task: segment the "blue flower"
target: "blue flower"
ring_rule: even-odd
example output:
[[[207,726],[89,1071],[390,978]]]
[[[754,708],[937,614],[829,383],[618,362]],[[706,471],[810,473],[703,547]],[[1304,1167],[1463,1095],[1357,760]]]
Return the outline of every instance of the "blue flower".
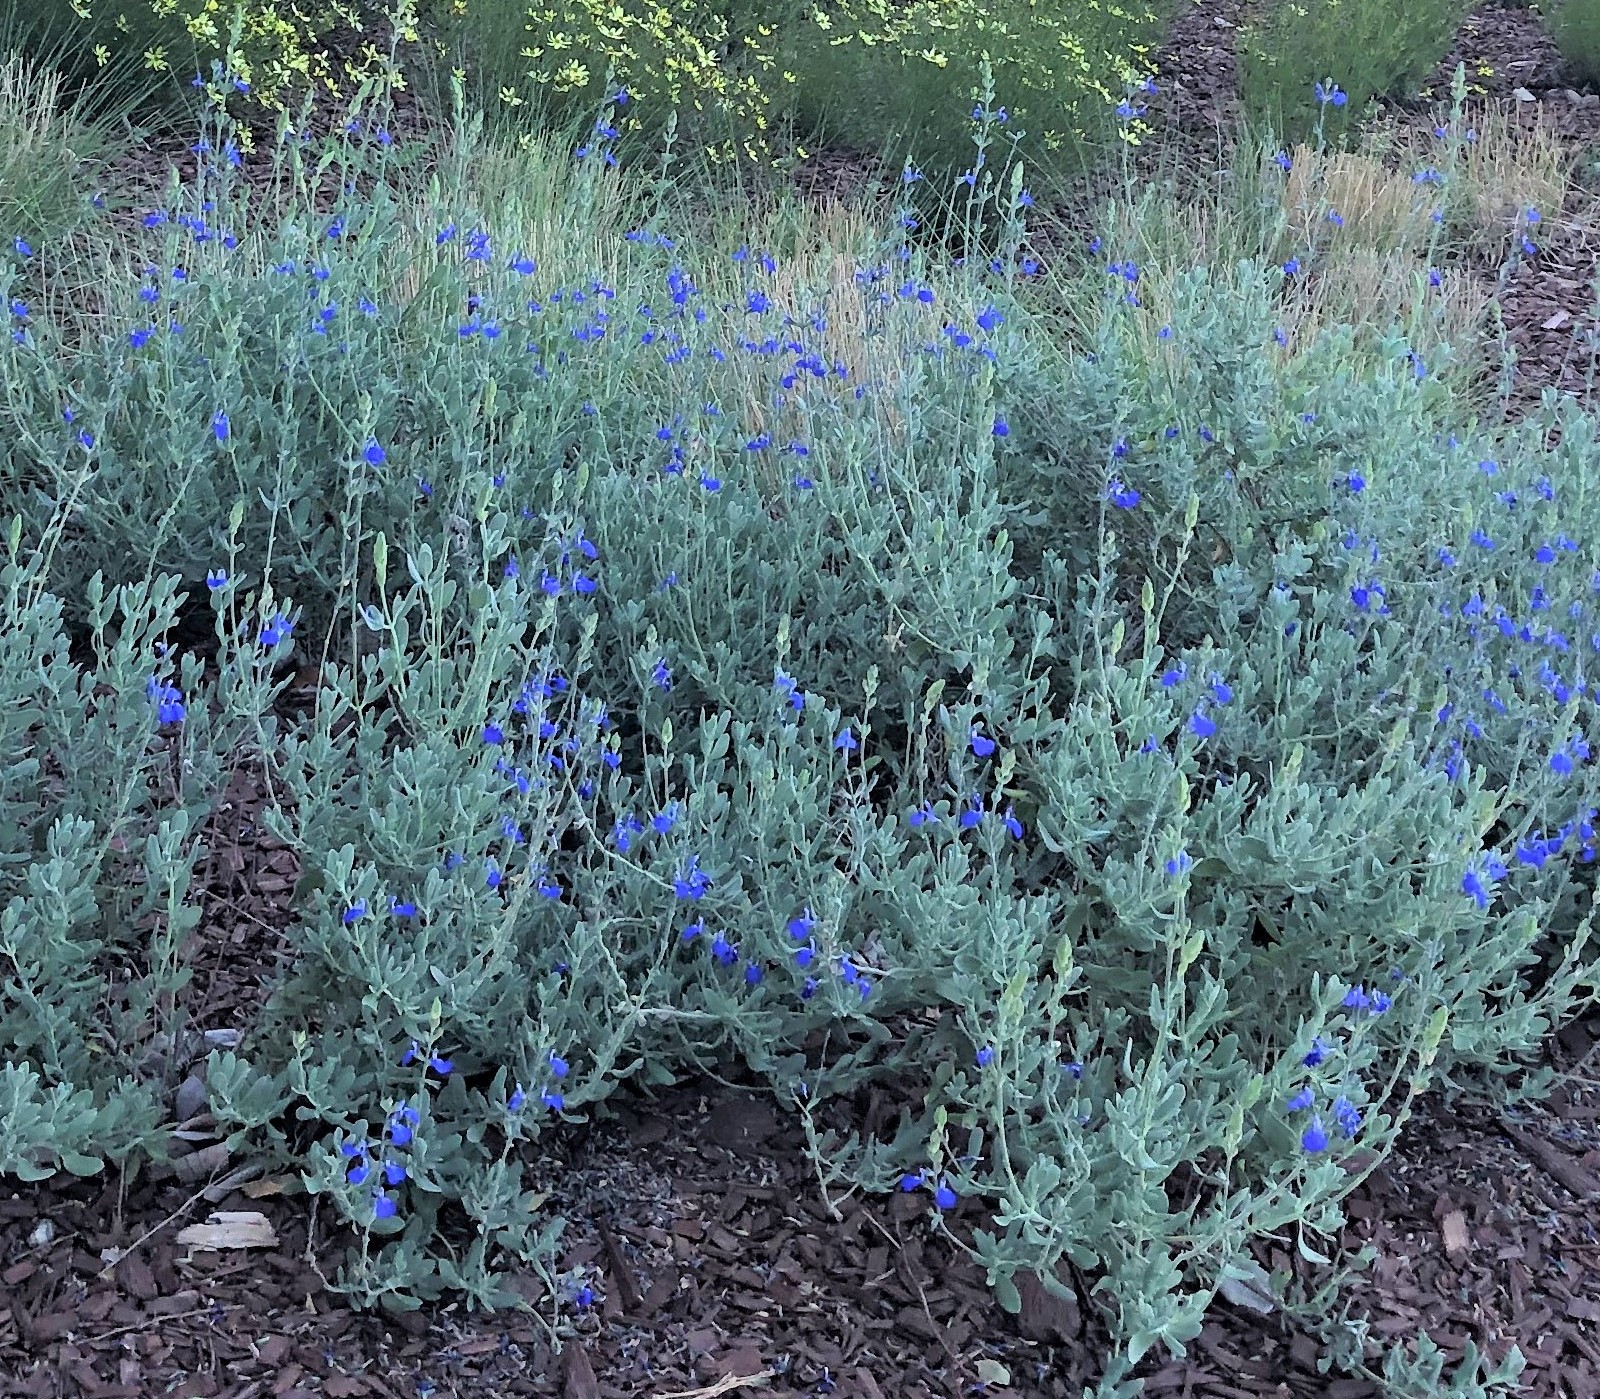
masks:
[[[926,803],[922,806],[910,809],[907,814],[908,824],[915,829],[938,819],[933,809],[932,803]]]
[[[385,449],[379,444],[375,438],[369,438],[363,452],[364,459],[369,465],[376,466],[383,464],[386,459]]]
[[[981,1069],[986,1068],[992,1063],[996,1053],[992,1046],[984,1046],[977,1051],[975,1057],[977,1066]]]
[[[564,1058],[552,1052],[549,1057],[549,1065],[553,1076],[558,1079],[563,1079],[568,1076],[570,1066]]]
[[[652,672],[652,680],[663,691],[671,690],[672,680],[671,670],[662,659],[657,662]]]
[[[281,611],[275,613],[262,628],[258,637],[258,644],[264,648],[270,649],[275,647],[283,640],[291,635],[294,624],[283,615]]]
[[[561,1112],[564,1108],[564,1095],[556,1091],[546,1091],[541,1096],[541,1101],[546,1108],[554,1112]]]
[[[1164,867],[1169,876],[1176,877],[1187,871],[1192,866],[1193,860],[1186,851],[1180,850],[1177,854],[1167,859]]]
[[[405,900],[397,900],[391,904],[391,913],[395,916],[401,918],[415,917],[417,913],[417,906],[413,901]]]
[[[362,899],[357,901],[345,910],[342,915],[342,923],[346,926],[352,925],[369,912],[366,900]]]
[[[1350,589],[1350,598],[1353,605],[1359,610],[1364,612],[1370,609],[1375,598],[1380,601],[1384,595],[1381,585],[1375,584],[1357,584]]]
[[[989,757],[996,751],[996,744],[994,740],[982,734],[977,727],[973,725],[969,735],[969,742],[974,755],[981,757]]]
[[[1471,863],[1464,874],[1461,883],[1462,892],[1472,897],[1480,909],[1488,909],[1492,898],[1491,891],[1484,881],[1486,876],[1491,881],[1504,877],[1507,868],[1502,862],[1491,857],[1487,861]]]
[[[508,1113],[514,1114],[519,1113],[527,1103],[527,1095],[519,1083],[508,1099],[507,1104]]]
[[[402,1099],[390,1117],[386,1125],[386,1134],[390,1142],[397,1147],[407,1147],[413,1139],[412,1128],[420,1122],[419,1112]]]
[[[845,726],[834,739],[833,748],[848,752],[856,751],[859,747],[859,743],[854,736],[850,726]]]
[[[157,718],[159,724],[181,723],[187,715],[180,691],[169,683],[159,681],[154,675],[147,680],[147,696],[157,707]]]
[[[1290,1098],[1286,1104],[1286,1110],[1292,1113],[1302,1111],[1311,1107],[1314,1101],[1314,1095],[1311,1089],[1307,1087],[1302,1089]]]
[[[230,422],[226,412],[219,409],[214,416],[211,424],[213,433],[217,442],[221,443],[227,441],[231,432]]]
[[[1024,826],[1015,815],[1013,807],[1008,804],[1003,817],[1003,822],[1010,834],[1016,839],[1021,840],[1024,835]]]
[[[924,1184],[922,1173],[906,1173],[901,1176],[899,1182],[899,1189],[903,1192],[909,1193],[918,1190]]]
[[[1160,683],[1163,688],[1171,688],[1182,682],[1186,677],[1187,670],[1186,663],[1180,662],[1176,665],[1168,668],[1160,677]]]
[[[1010,432],[1009,424],[1003,416],[997,416],[993,424],[992,432],[995,437],[1000,438],[1005,438],[1009,436]]]
[[[1303,1056],[1302,1063],[1307,1067],[1315,1067],[1321,1064],[1328,1056],[1329,1048],[1321,1038],[1317,1037],[1313,1042],[1311,1049]]]
[[[935,1192],[934,1200],[937,1208],[944,1212],[955,1208],[959,1201],[958,1195],[948,1184],[941,1181]]]
[[[1192,733],[1203,741],[1216,733],[1216,724],[1203,709],[1196,711],[1192,717],[1189,726]]]
[[[1000,325],[1004,323],[1004,316],[991,305],[983,310],[976,318],[978,326],[987,333],[993,331]]]
[[[1362,1120],[1360,1112],[1347,1097],[1341,1095],[1335,1100],[1332,1109],[1336,1124],[1345,1138],[1349,1139],[1355,1136],[1361,1125]]]
[[[676,896],[681,899],[699,900],[711,885],[711,878],[698,868],[698,855],[691,855],[686,865],[682,867],[682,872],[674,878],[674,888]]]
[[[429,1055],[428,1067],[442,1076],[448,1076],[453,1069],[453,1061],[436,1055]],[[413,1040],[401,1061],[402,1065],[409,1065],[421,1058],[424,1052],[419,1042]]]
[[[1304,1150],[1311,1154],[1316,1154],[1325,1150],[1328,1145],[1328,1138],[1319,1116],[1314,1116],[1311,1122],[1304,1131],[1301,1139]]]
[[[1142,497],[1138,490],[1124,485],[1121,481],[1114,478],[1106,487],[1106,499],[1119,509],[1131,510],[1139,504]]]

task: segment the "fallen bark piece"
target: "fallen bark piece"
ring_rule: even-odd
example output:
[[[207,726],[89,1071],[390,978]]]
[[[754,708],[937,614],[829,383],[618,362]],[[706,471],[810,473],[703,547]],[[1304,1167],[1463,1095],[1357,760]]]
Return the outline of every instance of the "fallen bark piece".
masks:
[[[206,1223],[187,1226],[176,1234],[176,1241],[179,1245],[201,1249],[218,1250],[276,1247],[278,1238],[269,1220],[262,1213],[251,1211],[219,1211],[212,1214]]]

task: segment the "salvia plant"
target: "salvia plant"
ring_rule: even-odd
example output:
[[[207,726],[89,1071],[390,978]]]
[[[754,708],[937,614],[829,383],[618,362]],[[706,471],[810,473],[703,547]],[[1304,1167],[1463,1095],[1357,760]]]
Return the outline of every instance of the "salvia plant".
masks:
[[[1372,100],[1407,98],[1444,56],[1471,7],[1462,0],[1425,0],[1396,9],[1373,0],[1276,0],[1240,30],[1240,80],[1244,104],[1256,114],[1270,114],[1279,130],[1296,139],[1305,137],[1315,116],[1307,111],[1303,95],[1315,82],[1317,101],[1342,109],[1328,125],[1329,133],[1340,137],[1353,131],[1358,118]],[[1325,77],[1331,70],[1340,72],[1342,86]]]
[[[813,1142],[819,1188],[913,1192],[1015,1309],[1018,1274],[1089,1279],[1119,1349],[1102,1392],[1127,1394],[1130,1365],[1193,1340],[1218,1289],[1241,1278],[1324,1326],[1332,1309],[1252,1261],[1251,1244],[1271,1236],[1326,1266],[1343,1200],[1389,1152],[1419,1093],[1535,1094],[1542,1037],[1592,991],[1600,513],[1593,427],[1568,399],[1503,434],[1464,421],[1398,327],[1360,373],[1342,328],[1288,357],[1273,339],[1283,267],[1245,260],[1184,279],[1160,366],[1140,354],[1136,262],[1104,248],[1107,296],[1088,343],[1067,343],[1036,306],[1023,173],[1013,156],[950,194],[1000,250],[955,261],[913,238],[910,168],[899,215],[858,258],[716,241],[666,222],[612,165],[619,93],[575,153],[541,153],[558,235],[540,243],[464,182],[411,198],[378,111],[357,110],[315,158],[332,203],[313,198],[307,141],[280,124],[281,216],[253,206],[231,159],[238,134],[214,103],[194,176],[144,215],[149,260],[108,272],[107,315],[69,334],[27,300],[53,249],[6,242],[0,661],[0,1167],[26,1179],[161,1157],[206,906],[194,882],[218,794],[238,764],[259,769],[273,797],[262,823],[299,861],[288,950],[257,1020],[205,1066],[211,1109],[235,1153],[293,1175],[350,1229],[336,1284],[358,1304],[406,1308],[449,1293],[504,1306],[509,1261],[554,1275],[560,1221],[527,1186],[525,1145],[595,1112],[610,1094],[736,1064],[793,1107]],[[841,1126],[838,1102],[874,1083],[896,1095],[898,1120],[871,1136]],[[1437,1355],[1392,1361],[1391,1387],[1419,1393]],[[316,679],[300,709],[286,690],[297,671]]]
[[[1571,77],[1580,82],[1594,84],[1600,77],[1600,6],[1593,0],[1553,0],[1548,7],[1541,5],[1540,10],[1548,14],[1552,31]]]

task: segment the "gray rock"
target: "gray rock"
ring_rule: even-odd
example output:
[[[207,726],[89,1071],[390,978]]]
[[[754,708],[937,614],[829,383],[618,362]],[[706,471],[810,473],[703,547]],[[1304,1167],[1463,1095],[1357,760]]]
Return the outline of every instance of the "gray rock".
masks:
[[[199,1075],[191,1074],[178,1088],[176,1098],[176,1115],[179,1122],[188,1121],[208,1108],[208,1094],[204,1080]]]

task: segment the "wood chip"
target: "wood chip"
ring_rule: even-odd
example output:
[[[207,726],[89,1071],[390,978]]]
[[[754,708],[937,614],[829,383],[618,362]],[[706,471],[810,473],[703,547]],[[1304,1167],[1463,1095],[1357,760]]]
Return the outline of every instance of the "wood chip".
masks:
[[[1464,1215],[1460,1210],[1454,1210],[1445,1214],[1440,1223],[1442,1237],[1446,1254],[1452,1263],[1459,1264],[1465,1259],[1469,1251],[1471,1242]]]

